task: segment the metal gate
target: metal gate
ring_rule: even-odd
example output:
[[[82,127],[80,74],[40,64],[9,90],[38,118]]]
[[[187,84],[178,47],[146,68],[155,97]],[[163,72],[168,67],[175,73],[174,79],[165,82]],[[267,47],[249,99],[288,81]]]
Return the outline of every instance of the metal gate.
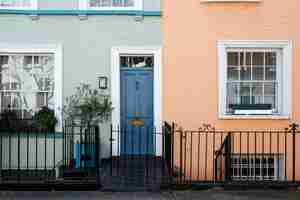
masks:
[[[62,177],[65,182],[71,181],[76,181],[80,183],[93,183],[100,186],[99,161],[100,142],[99,137],[99,130],[98,126],[86,126],[66,125],[64,129],[63,142],[63,162],[61,166],[61,174],[58,176]]]
[[[110,158],[102,159],[101,164],[101,184],[103,189],[118,190],[158,190],[165,186],[168,186],[170,180],[169,171],[169,165],[166,158],[167,153],[166,153],[165,149],[170,149],[165,145],[170,145],[170,142],[165,142],[168,140],[165,133],[166,131],[166,126],[164,126],[160,129],[153,127],[136,128],[140,130],[127,129],[123,129],[118,126],[111,125],[110,144]],[[141,141],[144,135],[143,130],[147,132],[147,138],[151,136],[151,140],[143,138],[143,145],[129,146],[125,154],[120,143],[125,138],[133,138],[133,136],[138,137],[133,139],[137,141]]]
[[[98,189],[100,184],[99,180],[99,128],[96,126],[77,126],[73,124],[68,124],[63,127],[63,132],[58,133],[43,130],[29,126],[13,129],[4,129],[0,131],[0,189],[27,189],[31,190],[36,189]],[[32,124],[31,120],[19,120],[15,123],[25,123]]]

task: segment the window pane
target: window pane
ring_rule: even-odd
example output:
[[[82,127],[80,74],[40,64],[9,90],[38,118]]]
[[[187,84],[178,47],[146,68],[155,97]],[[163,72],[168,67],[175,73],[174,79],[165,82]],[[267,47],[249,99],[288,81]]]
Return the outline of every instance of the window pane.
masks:
[[[24,56],[24,68],[29,68],[29,70],[32,66],[33,56]]]
[[[11,93],[11,105],[10,105],[12,109],[20,110],[21,108],[21,103],[22,105],[21,101],[22,102],[20,93],[18,92],[16,93]]]
[[[276,52],[267,52],[265,53],[266,61],[266,65],[275,66],[276,64]]]
[[[3,82],[3,78],[5,74],[5,72],[8,68],[8,56],[0,56],[0,90],[4,90],[6,89]]]
[[[269,167],[268,170],[268,175],[270,179],[273,179],[274,177],[275,172],[274,174],[274,168],[273,167]]]
[[[37,103],[36,107],[39,108],[43,108],[41,107],[46,106],[48,105],[47,100],[47,93],[44,93],[40,92],[39,94],[38,92],[36,96],[37,100],[36,98]]]
[[[231,67],[229,66],[227,70],[227,79],[230,81],[234,81],[239,80],[239,67]]]
[[[251,66],[242,66],[241,69],[241,80],[251,80]]]
[[[11,103],[11,93],[9,92],[3,92],[1,95],[1,110],[4,110],[10,107]]]
[[[252,74],[252,80],[264,80],[264,70],[263,66],[258,67],[254,67],[253,65],[252,71],[253,69]]]
[[[239,60],[239,53],[237,52],[228,52],[227,55],[227,79],[231,81],[234,81],[239,80],[240,67]]]
[[[241,83],[240,89],[241,97],[240,95],[240,100],[241,104],[251,104],[251,98],[250,94],[251,88],[251,83]]]
[[[276,67],[272,67],[266,66],[266,80],[276,80]]]
[[[252,64],[252,52],[245,52],[246,59],[245,63],[246,62],[245,64],[248,66],[251,66]]]
[[[90,0],[90,7],[133,7],[134,5],[134,0]]]
[[[152,56],[121,56],[120,59],[120,64],[122,68],[153,68],[154,64],[154,57]]]
[[[252,86],[252,96],[253,94],[252,100],[252,104],[262,104],[264,103],[263,99],[264,101],[263,96],[263,83],[253,83]]]
[[[239,66],[239,57],[238,52],[228,52],[227,55],[227,60],[228,66]]]
[[[267,52],[266,55],[266,80],[276,80],[276,52]]]
[[[240,58],[241,74],[241,80],[251,80],[251,53],[247,52],[244,52],[240,53]]]
[[[227,112],[230,112],[229,105],[232,104],[239,104],[239,98],[240,100],[239,91],[239,83],[228,83],[227,86]]]
[[[253,66],[263,66],[264,64],[264,52],[253,52],[252,63],[253,61]]]
[[[31,6],[30,3],[31,0],[0,0],[0,8],[1,6],[4,7],[29,7]]]
[[[265,83],[264,85],[265,101],[266,104],[270,104],[272,105],[272,109],[275,109],[276,107],[276,96],[277,96],[276,92],[277,88],[276,90],[277,84],[275,83]]]
[[[264,53],[262,52],[254,52],[253,55],[252,59],[253,64],[252,73],[252,80],[264,80]]]

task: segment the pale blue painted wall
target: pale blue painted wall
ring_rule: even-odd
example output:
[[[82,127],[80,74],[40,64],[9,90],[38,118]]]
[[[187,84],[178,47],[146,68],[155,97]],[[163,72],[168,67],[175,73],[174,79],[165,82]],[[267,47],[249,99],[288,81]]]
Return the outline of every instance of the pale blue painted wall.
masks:
[[[162,17],[144,17],[142,21],[136,21],[136,17],[123,15],[122,16],[112,15],[105,16],[91,15],[85,20],[80,20],[78,16],[66,16],[62,15],[42,16],[37,20],[32,20],[32,18],[26,15],[7,15],[1,14],[0,19],[1,28],[0,35],[0,43],[39,44],[60,43],[63,47],[63,91],[64,97],[73,94],[75,87],[82,83],[88,83],[97,88],[97,76],[107,76],[110,81],[111,63],[111,47],[116,46],[162,46],[162,31],[161,29]],[[109,127],[107,124],[101,127],[102,154],[107,156],[109,152]],[[109,93],[110,87],[107,91]]]
[[[0,37],[0,43],[45,44],[51,43],[55,44],[60,43],[63,47],[63,91],[64,97],[73,94],[75,87],[82,83],[88,83],[97,88],[97,76],[107,76],[110,80],[111,62],[111,48],[114,46],[162,46],[162,31],[161,27],[162,19],[160,15],[161,7],[160,0],[144,0],[144,5],[145,17],[138,21],[136,19],[136,12],[124,12],[121,16],[119,12],[98,13],[100,12],[91,13],[85,20],[80,20],[76,11],[78,7],[78,0],[63,0],[67,3],[61,3],[62,0],[39,0],[40,11],[47,11],[36,14],[40,15],[38,20],[28,16],[33,11],[6,11],[0,10],[0,22],[1,26]],[[101,127],[102,156],[108,156],[109,152],[109,125],[107,124]],[[63,10],[74,10],[69,13]],[[52,10],[55,12],[49,12],[46,10]]]

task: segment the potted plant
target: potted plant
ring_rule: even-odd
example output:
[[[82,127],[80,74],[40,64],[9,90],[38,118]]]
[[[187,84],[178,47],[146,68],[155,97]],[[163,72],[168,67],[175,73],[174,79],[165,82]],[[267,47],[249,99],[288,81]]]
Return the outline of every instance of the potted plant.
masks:
[[[57,120],[55,116],[54,110],[50,109],[47,107],[43,107],[34,115],[34,119],[36,122],[37,128],[42,129],[40,130],[51,131],[55,132],[55,125],[57,124]]]
[[[3,131],[9,131],[17,129],[21,126],[19,125],[21,124],[17,123],[18,119],[16,111],[12,110],[10,110],[10,105],[7,110],[6,108],[1,114],[0,119],[0,129]]]
[[[83,126],[96,125],[103,121],[107,121],[109,118],[112,110],[111,103],[109,100],[109,96],[97,90],[92,88],[89,84],[80,84],[80,86],[76,88],[76,93],[66,98],[65,104],[63,108],[64,115],[67,120],[73,123],[78,123]]]

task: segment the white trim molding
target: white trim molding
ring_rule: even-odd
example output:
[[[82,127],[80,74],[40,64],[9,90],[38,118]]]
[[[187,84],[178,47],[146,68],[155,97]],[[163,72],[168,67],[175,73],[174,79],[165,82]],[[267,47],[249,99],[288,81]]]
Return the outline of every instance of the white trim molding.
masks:
[[[61,111],[63,104],[62,100],[63,96],[63,84],[62,79],[63,81],[63,50],[62,45],[58,44],[28,44],[24,43],[20,44],[4,43],[0,43],[0,53],[52,53],[54,56],[54,79],[55,85],[54,92],[55,106],[54,111],[55,109],[55,114],[58,120],[58,123],[56,129],[58,132],[62,131],[62,111]]]
[[[113,47],[111,50],[111,98],[113,110],[112,113],[112,124],[116,125],[120,125],[120,101],[121,103],[120,94],[120,55],[125,54],[134,55],[149,54],[154,56],[154,88],[153,86],[154,94],[153,100],[154,102],[154,125],[156,128],[156,132],[162,132],[162,47],[145,47]],[[162,150],[162,139],[160,134],[156,134],[156,154],[161,156]],[[113,144],[113,155],[117,155],[118,151],[117,150],[120,143],[116,134],[113,138],[115,142]]]
[[[134,6],[130,7],[118,7],[114,6],[96,7],[90,7],[89,5],[89,1],[91,0],[79,0],[79,9],[82,10],[99,10],[103,11],[108,10],[106,11],[116,10],[120,11],[125,10],[127,11],[132,10],[143,10],[143,0],[134,0]]]
[[[31,0],[30,3],[30,5],[26,6],[0,6],[0,9],[11,10],[37,10],[38,6],[38,0]]]
[[[219,89],[219,94],[218,115],[220,119],[291,119],[292,111],[292,74],[293,46],[292,41],[286,40],[225,40],[221,40],[217,42],[218,52],[218,62],[219,78],[218,83]],[[251,49],[279,49],[282,53],[282,59],[281,68],[278,72],[281,78],[279,80],[279,91],[280,89],[278,100],[279,109],[279,113],[270,115],[232,115],[226,113],[226,96],[227,91],[226,87],[227,77],[227,58],[226,53],[227,49],[235,49],[233,48],[242,49],[248,48]]]

